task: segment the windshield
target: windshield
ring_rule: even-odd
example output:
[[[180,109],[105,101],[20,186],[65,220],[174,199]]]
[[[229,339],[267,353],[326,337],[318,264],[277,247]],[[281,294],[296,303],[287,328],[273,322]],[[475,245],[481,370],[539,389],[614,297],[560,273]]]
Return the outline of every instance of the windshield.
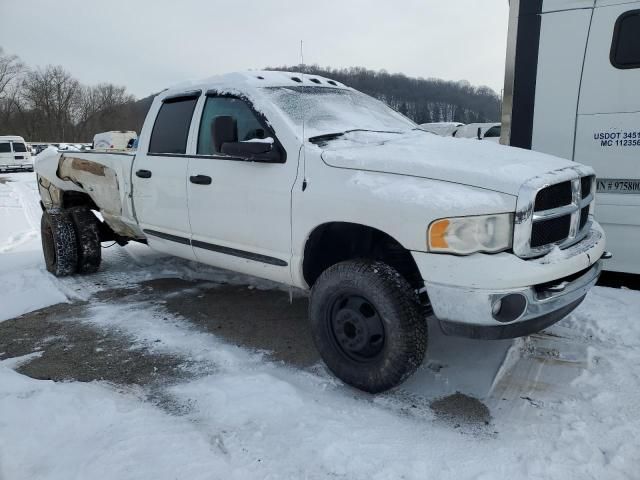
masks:
[[[288,118],[292,122],[302,130],[302,123],[304,118],[305,134],[306,138],[354,130],[366,130],[392,132],[399,132],[408,130],[418,127],[415,123],[374,98],[356,91],[323,87],[268,87],[263,89],[269,98]]]
[[[484,137],[487,138],[491,138],[500,137],[501,135],[501,127],[499,126],[493,126],[485,133]]]

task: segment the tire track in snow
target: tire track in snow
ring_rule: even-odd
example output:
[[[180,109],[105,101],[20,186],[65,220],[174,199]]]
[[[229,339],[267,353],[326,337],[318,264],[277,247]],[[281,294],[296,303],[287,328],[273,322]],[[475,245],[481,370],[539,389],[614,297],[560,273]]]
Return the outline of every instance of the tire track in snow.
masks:
[[[4,183],[5,188],[8,188],[8,196],[4,196],[4,200],[12,199],[17,205],[6,205],[7,202],[3,202],[2,208],[12,208],[22,210],[24,218],[27,224],[27,230],[15,233],[8,238],[0,248],[0,253],[8,252],[36,238],[40,235],[40,209],[38,203],[37,190],[34,188],[30,188],[26,182],[18,181]]]
[[[0,247],[0,253],[5,253],[10,251],[23,244],[27,243],[38,236],[38,231],[28,231],[19,233],[8,238],[8,239],[4,245]]]
[[[10,182],[8,185],[17,197],[25,214],[25,217],[30,226],[33,231],[38,231],[40,228],[40,219],[42,212],[40,207],[37,188],[30,188],[26,182]]]

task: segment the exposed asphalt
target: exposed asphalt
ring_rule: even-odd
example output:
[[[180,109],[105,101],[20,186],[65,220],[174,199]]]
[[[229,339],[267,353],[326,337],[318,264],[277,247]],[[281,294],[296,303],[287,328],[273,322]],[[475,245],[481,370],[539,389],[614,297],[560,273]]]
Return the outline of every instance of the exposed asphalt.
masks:
[[[89,301],[55,305],[0,323],[0,360],[40,352],[40,356],[18,367],[18,371],[33,378],[60,381],[106,381],[114,384],[141,387],[151,396],[163,403],[162,387],[189,379],[198,374],[215,374],[215,366],[200,368],[192,360],[176,355],[160,354],[136,343],[123,332],[102,328],[84,320],[90,317],[90,306],[147,302],[161,306],[170,314],[189,322],[197,329],[211,333],[231,344],[251,350],[266,352],[266,359],[305,370],[321,361],[313,344],[307,316],[308,299],[299,295],[290,300],[288,293],[278,290],[262,290],[246,286],[228,285],[174,278],[166,278],[141,282],[133,288],[104,290],[94,295]],[[452,426],[474,431],[490,423],[491,416],[486,406],[475,398],[457,393],[431,402],[431,410],[437,419]]]
[[[132,348],[132,340],[121,332],[97,327],[83,321],[89,316],[88,307],[96,304],[161,303],[169,314],[178,316],[203,331],[209,332],[231,343],[252,350],[265,352],[271,360],[302,368],[312,366],[320,360],[312,341],[306,315],[308,302],[306,298],[297,296],[290,301],[288,294],[278,290],[260,290],[244,286],[222,285],[171,278],[144,281],[133,288],[104,290],[98,293],[88,302],[63,303],[39,310],[0,323],[0,360],[40,352],[42,355],[19,367],[19,372],[34,378],[61,381],[73,380],[87,382],[98,380],[127,385],[135,384],[143,386],[160,382],[171,382],[185,377],[190,365],[188,360],[175,356],[158,354],[138,345]]]
[[[151,352],[144,348],[132,348],[130,338],[113,331],[96,329],[79,322],[69,320],[80,318],[86,314],[86,303],[60,304],[0,323],[0,360],[27,355],[38,351],[42,355],[22,365],[16,370],[23,374],[36,379],[63,381],[73,380],[82,382],[105,381],[117,384],[146,386],[159,381],[167,382],[176,380],[185,374],[185,361],[179,358]]]

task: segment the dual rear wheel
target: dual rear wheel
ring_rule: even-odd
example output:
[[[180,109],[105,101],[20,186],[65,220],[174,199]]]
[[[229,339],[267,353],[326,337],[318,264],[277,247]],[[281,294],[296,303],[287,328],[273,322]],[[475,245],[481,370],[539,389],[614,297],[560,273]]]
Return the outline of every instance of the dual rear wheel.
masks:
[[[84,274],[97,272],[101,262],[101,249],[99,225],[99,221],[92,211],[84,207],[74,207],[69,209],[55,209],[44,211],[41,220],[41,235],[44,257],[47,270],[56,276],[65,276],[77,273]]]

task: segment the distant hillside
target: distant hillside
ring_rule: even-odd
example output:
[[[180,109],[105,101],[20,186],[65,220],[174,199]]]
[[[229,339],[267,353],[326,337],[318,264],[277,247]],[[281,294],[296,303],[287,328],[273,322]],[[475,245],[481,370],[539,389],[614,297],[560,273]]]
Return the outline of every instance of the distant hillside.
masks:
[[[450,121],[457,121],[465,123],[500,121],[501,99],[490,87],[473,87],[467,81],[455,82],[436,79],[412,78],[402,74],[391,74],[383,70],[375,71],[359,67],[336,69],[314,65],[269,67],[268,70],[300,71],[305,73],[314,74],[331,78],[377,98],[419,123]]]
[[[500,121],[501,99],[490,87],[475,87],[466,82],[455,82],[438,79],[411,78],[403,74],[391,74],[384,71],[374,71],[359,67],[354,67],[343,69],[322,68],[316,65],[267,67],[266,70],[300,71],[310,74],[314,74],[331,78],[377,98],[418,123],[459,121],[463,123],[490,122]],[[145,117],[155,95],[151,95],[128,106],[131,110],[130,125],[140,132]]]
[[[131,127],[130,129],[135,130],[139,135],[145,119],[154,99],[157,94],[153,94],[136,101],[128,105],[129,113],[129,119]]]
[[[152,96],[137,101],[124,87],[105,82],[93,85],[84,85],[61,65],[49,65],[41,67],[31,67],[22,62],[18,56],[6,53],[0,45],[0,133],[19,135],[32,142],[90,142],[96,133],[111,130],[133,130],[140,131],[146,114],[153,100]]]
[[[22,136],[29,141],[78,142],[90,142],[96,133],[111,130],[140,130],[156,94],[137,100],[124,87],[108,83],[84,85],[62,66],[51,65],[33,68],[26,66],[17,56],[6,53],[0,46],[0,132]],[[337,69],[297,65],[299,66],[270,68],[274,70],[301,71],[333,78],[379,99],[419,123],[446,121],[459,121],[465,123],[496,121],[500,118],[500,99],[494,91],[487,87],[473,87],[467,82],[454,82],[437,79],[410,78],[403,74],[391,74],[383,70],[377,72],[360,67]]]

